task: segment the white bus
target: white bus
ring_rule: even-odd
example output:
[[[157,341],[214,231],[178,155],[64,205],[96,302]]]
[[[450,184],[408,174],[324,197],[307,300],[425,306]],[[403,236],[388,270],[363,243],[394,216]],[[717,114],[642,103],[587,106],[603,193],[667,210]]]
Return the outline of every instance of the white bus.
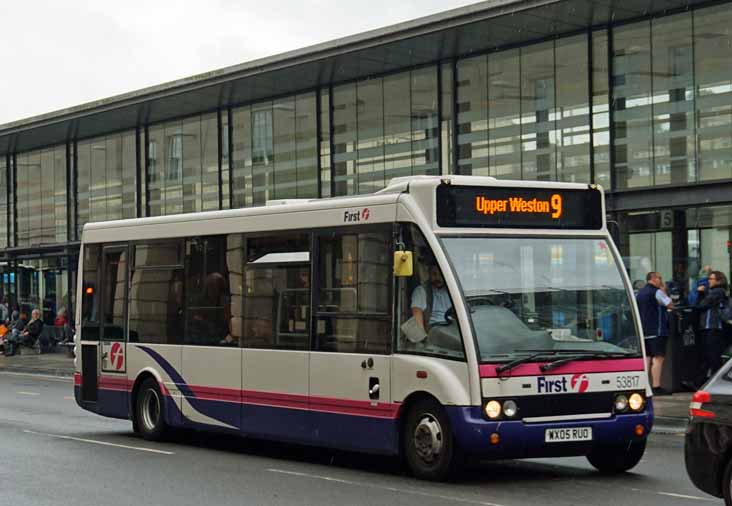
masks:
[[[582,455],[603,472],[621,472],[640,461],[653,418],[639,322],[627,277],[605,225],[603,193],[595,185],[505,181],[484,177],[421,177],[397,178],[385,189],[373,195],[302,201],[276,201],[262,207],[89,224],[84,227],[78,282],[75,393],[80,407],[107,416],[131,420],[134,430],[152,441],[163,437],[170,426],[222,431],[239,435],[390,455],[402,454],[415,476],[441,480],[467,453],[495,459]]]

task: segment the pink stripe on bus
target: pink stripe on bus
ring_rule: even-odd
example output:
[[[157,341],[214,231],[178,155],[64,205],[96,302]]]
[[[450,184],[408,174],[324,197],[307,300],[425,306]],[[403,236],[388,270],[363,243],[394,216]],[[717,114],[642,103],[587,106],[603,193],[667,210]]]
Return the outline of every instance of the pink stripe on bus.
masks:
[[[499,375],[495,369],[502,364],[483,364],[479,366],[480,378],[490,378],[514,376],[533,376],[556,375],[582,373],[609,373],[613,372],[640,371],[644,370],[643,358],[630,358],[625,359],[591,360],[570,362],[545,373],[540,370],[540,365],[547,362],[540,362],[523,364]]]

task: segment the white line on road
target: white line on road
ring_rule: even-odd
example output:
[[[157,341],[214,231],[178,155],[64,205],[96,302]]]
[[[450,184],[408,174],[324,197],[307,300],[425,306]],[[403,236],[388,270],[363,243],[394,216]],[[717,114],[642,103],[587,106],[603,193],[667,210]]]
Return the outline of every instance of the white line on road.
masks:
[[[160,450],[149,448],[131,446],[101,441],[75,437],[56,434],[45,433],[28,430],[22,432],[36,435],[61,439],[70,440],[88,443],[120,448],[153,453],[167,455],[174,455],[174,452]]]
[[[633,488],[630,488],[631,491],[646,493],[650,493],[658,495],[677,498],[684,499],[688,499],[700,501],[714,502],[718,502],[718,499],[702,497],[698,496],[687,495],[675,493],[656,491],[645,490]]]
[[[69,383],[73,382],[73,377],[66,377],[56,376],[44,374],[28,373],[24,373],[7,371],[0,371],[0,375],[16,376],[32,378],[65,383]]]
[[[37,396],[41,394],[37,392],[36,392],[18,391],[17,394],[22,395]]]
[[[367,483],[359,482],[332,477],[292,471],[271,468],[266,470],[275,473],[285,474],[294,476],[320,480],[355,486],[378,489],[392,492],[415,495],[425,497],[470,504],[475,504],[485,506],[504,506],[500,504],[455,496],[448,496],[430,493],[412,489],[392,487]]]

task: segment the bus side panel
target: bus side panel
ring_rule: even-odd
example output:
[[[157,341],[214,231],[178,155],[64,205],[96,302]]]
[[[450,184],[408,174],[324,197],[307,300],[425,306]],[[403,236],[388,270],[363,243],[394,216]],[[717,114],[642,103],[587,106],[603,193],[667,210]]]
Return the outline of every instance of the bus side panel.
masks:
[[[425,392],[432,395],[444,406],[471,406],[470,395],[468,365],[464,362],[417,355],[397,354],[392,357],[392,396],[393,402],[402,402],[411,394],[415,392]],[[417,375],[418,371],[423,372],[419,376],[426,376],[420,379]]]
[[[187,389],[187,385],[180,373],[182,358],[181,346],[175,345],[145,344],[129,343],[127,347],[127,367],[129,388],[132,389],[136,380],[145,370],[154,371],[159,378],[161,392],[166,402],[166,423],[172,426],[180,426],[182,422],[182,391]],[[134,406],[132,406],[132,416],[134,416]]]

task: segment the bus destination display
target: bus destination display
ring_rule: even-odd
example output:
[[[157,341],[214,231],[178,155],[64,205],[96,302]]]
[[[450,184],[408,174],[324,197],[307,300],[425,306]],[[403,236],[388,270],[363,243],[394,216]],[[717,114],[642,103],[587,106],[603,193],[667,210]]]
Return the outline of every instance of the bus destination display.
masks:
[[[440,227],[463,227],[530,228],[571,229],[600,230],[603,222],[600,190],[594,189],[581,190],[460,186],[442,185],[437,188],[437,222]]]

